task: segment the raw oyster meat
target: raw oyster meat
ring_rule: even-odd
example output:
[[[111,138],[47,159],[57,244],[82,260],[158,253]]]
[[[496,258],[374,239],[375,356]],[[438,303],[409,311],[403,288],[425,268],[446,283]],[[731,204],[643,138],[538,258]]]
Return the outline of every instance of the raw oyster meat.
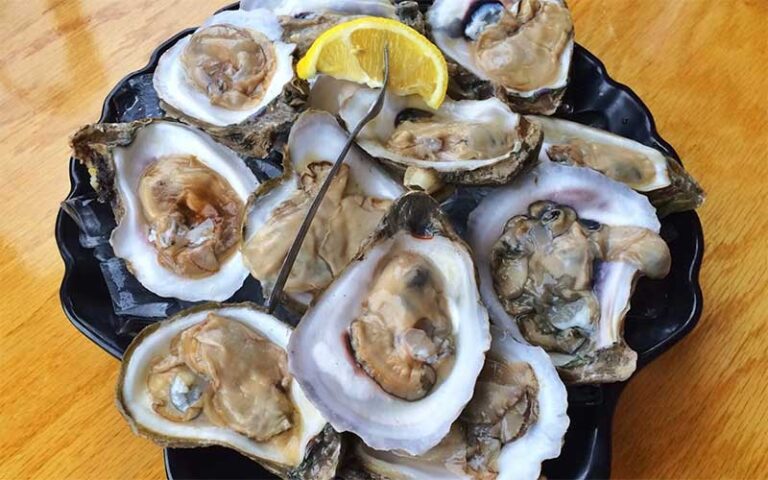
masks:
[[[494,1],[472,0],[435,0],[427,14],[427,21],[434,41],[451,61],[449,65],[453,83],[452,94],[474,98],[495,95],[509,103],[517,112],[552,114],[557,109],[567,85],[573,48],[573,23],[565,2],[561,0],[504,0]]]
[[[334,478],[340,451],[340,439],[310,402],[288,372],[286,349],[292,329],[254,304],[208,305],[186,310],[168,320],[148,326],[137,336],[125,352],[118,381],[117,406],[136,433],[167,447],[195,447],[219,445],[234,449],[258,462],[283,478],[299,479]]]
[[[161,56],[153,78],[154,87],[161,101],[161,105],[168,115],[205,129],[223,143],[258,157],[264,157],[289,129],[291,124],[303,108],[308,90],[306,83],[297,79],[293,69],[295,44],[283,41],[283,30],[277,18],[267,10],[242,11],[235,10],[221,12],[208,19],[193,33],[181,39]]]
[[[278,16],[285,32],[284,38],[292,43],[296,44],[299,55],[303,55],[320,34],[338,24],[360,16],[373,16],[397,19],[423,33],[425,28],[423,16],[419,10],[418,2],[409,0],[395,2],[388,0],[242,0],[240,8],[245,10],[268,9]]]
[[[548,356],[541,348],[525,345],[518,342],[500,330],[492,328],[493,340],[485,365],[476,383],[474,396],[448,434],[437,446],[421,456],[411,456],[396,452],[374,450],[360,443],[355,446],[355,455],[359,464],[365,471],[388,478],[421,479],[425,478],[470,479],[474,478],[506,480],[539,478],[542,461],[559,456],[565,432],[569,426],[567,392]]]
[[[511,111],[507,105],[497,99],[454,101],[447,98],[438,110],[431,109],[417,96],[404,97],[387,94],[385,105],[380,114],[364,128],[356,142],[370,155],[403,173],[406,186],[432,193],[445,183],[469,185],[486,185],[507,183],[518,174],[536,163],[542,139],[541,129],[538,125]],[[352,91],[341,83],[337,95],[347,97],[339,100],[339,114],[349,127],[356,125],[365,116],[368,107],[376,98],[378,90],[362,88]]]
[[[456,235],[436,202],[423,192],[410,192],[397,201],[355,259],[315,302],[297,327],[289,346],[289,368],[310,399],[336,430],[353,432],[372,448],[401,450],[413,454],[422,454],[439,443],[471,397],[490,345],[488,317],[477,290],[475,271],[468,247]]]
[[[665,277],[670,267],[670,254],[667,245],[658,235],[660,227],[655,211],[646,198],[625,186],[589,169],[551,164],[544,164],[519,180],[488,195],[469,217],[470,241],[478,263],[482,295],[493,321],[511,331],[519,340],[543,347],[548,352],[564,379],[571,383],[597,383],[625,380],[635,370],[637,354],[627,346],[622,337],[624,319],[637,276],[644,275],[653,278]]]
[[[267,294],[271,291],[282,263],[315,194],[346,141],[347,136],[334,117],[327,113],[310,110],[301,115],[293,127],[289,136],[283,177],[265,183],[255,194],[250,203],[244,230],[243,254],[253,276],[260,281]],[[354,149],[349,152],[342,168],[325,197],[286,284],[285,292],[297,308],[302,309],[334,279],[354,256],[363,240],[372,232],[391,204],[403,191],[402,187],[360,152]]]
[[[542,126],[544,134],[544,144],[541,151],[541,161],[551,161],[564,164],[591,168],[648,196],[662,217],[673,212],[695,209],[703,203],[705,194],[698,184],[675,159],[666,156],[657,150],[634,141],[605,131],[565,120],[539,116],[528,117]]]
[[[239,250],[240,230],[245,214],[246,201],[258,185],[257,179],[238,155],[198,130],[176,122],[146,120],[127,124],[97,124],[84,127],[72,137],[73,156],[88,166],[91,182],[101,201],[111,201],[117,223],[110,240],[116,256],[125,260],[129,269],[144,287],[157,295],[191,301],[211,300],[222,301],[231,297],[249,275]]]

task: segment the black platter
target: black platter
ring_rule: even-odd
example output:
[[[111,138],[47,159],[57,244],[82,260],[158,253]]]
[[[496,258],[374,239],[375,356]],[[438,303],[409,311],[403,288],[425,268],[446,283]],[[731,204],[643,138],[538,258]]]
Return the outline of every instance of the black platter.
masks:
[[[70,159],[71,191],[57,217],[56,238],[66,269],[59,294],[64,312],[78,330],[113,356],[120,358],[132,337],[144,324],[155,319],[134,315],[113,304],[113,297],[125,294],[137,296],[132,301],[162,309],[169,315],[186,305],[157,297],[131,284],[132,278],[106,279],[102,271],[115,260],[108,245],[105,233],[109,221],[90,221],[82,214],[105,218],[112,216],[108,206],[96,204],[86,168]],[[632,308],[627,317],[625,335],[630,346],[639,353],[638,370],[675,344],[695,326],[701,314],[702,298],[698,277],[704,246],[701,224],[695,211],[670,215],[663,219],[661,234],[669,245],[672,256],[672,270],[664,280],[641,279],[632,300]],[[673,148],[659,136],[650,111],[632,90],[609,77],[603,63],[578,44],[574,51],[570,83],[562,105],[555,116],[604,129],[635,140],[678,158]],[[542,473],[549,478],[608,478],[611,466],[611,424],[616,403],[625,383],[569,388],[569,414],[571,421],[560,458],[544,463]],[[164,454],[167,476],[173,479],[260,479],[275,478],[250,460],[226,448],[210,447],[199,449],[166,449]],[[99,122],[124,122],[162,114],[151,81],[159,56],[181,37],[193,31],[187,30],[166,41],[153,53],[147,66],[121,80],[105,100]],[[471,193],[461,191],[445,205],[460,232],[463,226]],[[279,173],[273,162],[252,160],[250,165],[261,179]],[[232,300],[261,298],[257,282],[250,281],[235,295]],[[283,319],[295,322],[296,317],[282,311]],[[83,233],[95,224],[101,231]]]

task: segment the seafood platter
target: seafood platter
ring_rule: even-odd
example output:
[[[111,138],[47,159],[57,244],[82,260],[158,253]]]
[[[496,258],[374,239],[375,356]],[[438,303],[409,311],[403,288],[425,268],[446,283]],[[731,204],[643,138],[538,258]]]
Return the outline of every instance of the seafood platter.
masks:
[[[168,478],[399,479],[513,479],[609,477],[611,417],[621,389],[634,373],[692,329],[702,309],[697,277],[704,241],[695,211],[706,195],[656,131],[649,111],[629,88],[612,81],[597,58],[576,44],[572,15],[563,0],[401,0],[242,0],[161,45],[145,68],[128,76],[108,95],[100,121],[73,132],[70,168],[72,189],[57,219],[57,238],[66,267],[60,295],[66,314],[79,330],[121,360],[114,402],[132,431],[164,448]],[[321,201],[284,284],[277,277],[317,192]],[[330,171],[357,125],[364,124],[337,172]],[[372,120],[365,117],[379,97],[381,110]],[[280,300],[275,311],[267,303],[271,294]]]

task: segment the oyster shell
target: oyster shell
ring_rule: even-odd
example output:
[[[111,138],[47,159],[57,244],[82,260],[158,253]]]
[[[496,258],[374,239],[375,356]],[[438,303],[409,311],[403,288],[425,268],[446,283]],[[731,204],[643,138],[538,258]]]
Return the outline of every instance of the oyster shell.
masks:
[[[118,408],[135,433],[166,447],[198,447],[216,445],[232,448],[258,462],[283,478],[329,479],[334,477],[340,453],[340,438],[307,399],[298,384],[286,373],[286,349],[292,329],[254,304],[209,304],[190,309],[168,319],[145,328],[132,342],[125,353],[118,381],[116,399]]]
[[[404,173],[406,186],[432,193],[445,183],[468,185],[489,185],[506,183],[536,162],[542,136],[539,126],[512,112],[507,105],[495,98],[477,101],[454,101],[447,98],[439,109],[433,111],[419,98],[414,96],[402,97],[388,94],[382,112],[364,128],[356,141],[369,155]],[[339,102],[339,114],[348,126],[355,125],[365,116],[368,107],[376,98],[377,90],[360,87],[357,91],[352,91],[343,84],[337,88],[339,96],[348,96]]]
[[[648,196],[662,217],[670,213],[694,209],[703,203],[705,195],[702,189],[698,184],[675,159],[666,156],[657,150],[634,141],[605,131],[565,120],[539,116],[528,117],[542,126],[544,134],[544,144],[541,150],[540,161],[552,161],[564,164],[591,168]]]
[[[336,430],[353,432],[372,448],[401,450],[412,454],[422,454],[439,443],[470,398],[490,342],[487,314],[477,291],[474,268],[468,248],[456,235],[436,202],[422,192],[410,192],[397,201],[353,261],[309,309],[292,337],[289,347],[289,368],[310,399]]]
[[[203,129],[230,147],[258,157],[265,157],[274,145],[279,143],[287,134],[290,125],[304,107],[308,89],[307,83],[296,78],[293,67],[295,44],[283,41],[283,30],[277,18],[270,12],[264,9],[249,11],[223,11],[207,19],[197,31],[182,38],[161,56],[152,80],[164,111],[170,116]]]
[[[395,2],[387,0],[242,0],[240,8],[245,10],[262,9],[268,9],[280,18],[280,22],[285,32],[285,38],[289,41],[296,44],[299,55],[303,56],[317,37],[326,30],[338,24],[352,19],[358,16],[373,16],[397,19],[423,34],[425,30],[425,23],[417,2],[409,0]]]
[[[110,239],[115,255],[125,261],[129,269],[144,287],[157,295],[191,301],[211,300],[222,301],[232,296],[249,276],[239,251],[239,229],[244,217],[246,201],[259,183],[240,157],[205,134],[189,126],[169,121],[145,120],[127,124],[97,124],[84,127],[74,135],[71,141],[74,157],[87,165],[93,186],[102,202],[110,201],[117,223]]]
[[[354,454],[363,470],[387,478],[421,479],[426,478],[466,479],[477,478],[506,480],[539,478],[542,461],[559,456],[564,436],[570,422],[567,413],[567,392],[548,356],[541,348],[524,345],[509,337],[501,330],[492,328],[493,341],[485,366],[478,380],[473,398],[447,436],[434,448],[421,456],[410,456],[395,452],[374,450],[361,443],[355,445]]]
[[[653,208],[645,197],[596,172],[583,168],[544,164],[517,181],[488,195],[469,217],[470,242],[475,253],[480,275],[481,293],[494,322],[511,331],[517,339],[542,346],[548,351],[563,378],[569,383],[598,383],[625,380],[635,370],[637,354],[628,347],[622,338],[624,318],[637,277],[642,274],[654,278],[664,277],[670,268],[670,255],[667,245],[658,235],[660,225]]]
[[[316,190],[345,144],[347,136],[334,117],[327,113],[310,110],[301,115],[293,127],[289,136],[283,176],[262,185],[250,201],[244,231],[243,253],[253,276],[260,281],[267,294],[271,291],[281,265]],[[286,285],[285,294],[293,301],[296,308],[302,309],[333,280],[351,259],[364,239],[372,232],[391,204],[403,191],[400,185],[354,148],[348,153],[343,167],[323,201]]]
[[[435,0],[426,15],[433,39],[447,57],[453,85],[449,89],[453,96],[480,98],[495,95],[507,102],[517,111],[528,113],[553,114],[559,105],[567,85],[573,49],[573,25],[569,11],[563,0],[504,0],[491,2],[479,0]]]
[[[344,13],[350,15],[368,15],[394,18],[396,11],[395,5],[389,0],[242,0],[239,7],[244,10],[267,9],[279,16],[291,16],[295,17],[304,16],[309,13],[319,14],[331,12],[336,13]]]

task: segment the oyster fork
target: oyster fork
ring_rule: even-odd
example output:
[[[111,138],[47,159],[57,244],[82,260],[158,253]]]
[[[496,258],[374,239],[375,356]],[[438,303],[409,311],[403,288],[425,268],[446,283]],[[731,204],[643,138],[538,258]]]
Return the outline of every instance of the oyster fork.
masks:
[[[382,110],[389,78],[389,58],[388,47],[384,48],[384,61],[383,84],[378,96],[366,114],[350,133],[345,144],[320,188],[317,193],[304,218],[297,234],[281,266],[278,276],[267,303],[267,313],[273,313],[278,304],[282,294],[285,284],[313,220],[332,181],[340,169],[357,136],[363,128],[379,114]]]

